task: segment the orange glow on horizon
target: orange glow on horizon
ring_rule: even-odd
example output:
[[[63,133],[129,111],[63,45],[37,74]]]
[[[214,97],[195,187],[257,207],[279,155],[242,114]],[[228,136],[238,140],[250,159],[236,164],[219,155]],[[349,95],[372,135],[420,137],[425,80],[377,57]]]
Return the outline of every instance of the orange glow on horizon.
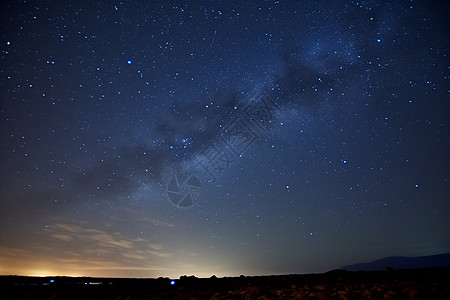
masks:
[[[59,273],[54,271],[42,270],[30,270],[32,271],[21,272],[21,274],[10,274],[13,275],[21,276],[40,277],[90,277],[83,274],[77,273],[63,273],[65,272]]]

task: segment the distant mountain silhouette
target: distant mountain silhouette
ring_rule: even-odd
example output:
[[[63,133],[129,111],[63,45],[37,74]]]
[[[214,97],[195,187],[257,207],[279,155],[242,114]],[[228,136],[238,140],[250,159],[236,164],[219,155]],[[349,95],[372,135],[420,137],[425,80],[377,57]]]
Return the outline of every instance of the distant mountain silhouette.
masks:
[[[431,268],[450,267],[450,253],[445,254],[441,254],[428,256],[410,257],[405,257],[397,256],[384,258],[370,262],[366,263],[360,263],[346,266],[339,268],[348,271],[371,271],[384,270],[387,266],[396,269],[406,269],[427,268]]]

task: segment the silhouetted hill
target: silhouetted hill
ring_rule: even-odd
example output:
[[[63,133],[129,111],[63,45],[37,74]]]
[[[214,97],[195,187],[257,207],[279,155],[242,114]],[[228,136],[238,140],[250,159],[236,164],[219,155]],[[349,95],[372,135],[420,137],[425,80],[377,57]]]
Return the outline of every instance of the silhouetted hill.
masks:
[[[402,256],[389,257],[381,259],[366,263],[360,263],[346,266],[339,268],[348,271],[371,271],[384,270],[387,266],[396,269],[410,269],[433,268],[450,267],[450,252],[445,254],[433,255],[429,256],[409,257],[400,257]]]

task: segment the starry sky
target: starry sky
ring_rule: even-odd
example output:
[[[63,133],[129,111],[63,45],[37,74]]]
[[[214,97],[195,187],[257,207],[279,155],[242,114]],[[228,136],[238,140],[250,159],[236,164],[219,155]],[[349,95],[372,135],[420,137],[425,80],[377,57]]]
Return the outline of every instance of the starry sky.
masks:
[[[450,252],[450,112],[448,3],[444,1],[279,1],[5,1],[1,3],[0,34],[0,139],[0,274],[132,277],[226,276],[322,272],[350,264],[390,256],[418,256]]]

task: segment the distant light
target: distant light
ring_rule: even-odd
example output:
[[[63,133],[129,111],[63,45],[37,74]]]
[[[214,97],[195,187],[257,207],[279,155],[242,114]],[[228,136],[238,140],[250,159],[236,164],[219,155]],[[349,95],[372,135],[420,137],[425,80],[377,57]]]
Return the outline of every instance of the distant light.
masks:
[[[171,145],[170,148],[171,149],[175,148]]]
[[[419,185],[417,184],[414,186],[417,188],[419,188]]]
[[[50,283],[52,283],[56,280],[51,279],[53,280],[50,280]]]
[[[128,60],[127,63],[130,64],[132,63],[132,60]]]
[[[377,42],[380,43],[381,41],[381,39],[377,39]]]
[[[347,160],[343,159],[342,161],[345,165],[347,162]]]
[[[175,285],[176,282],[173,280],[170,282],[170,285]]]

